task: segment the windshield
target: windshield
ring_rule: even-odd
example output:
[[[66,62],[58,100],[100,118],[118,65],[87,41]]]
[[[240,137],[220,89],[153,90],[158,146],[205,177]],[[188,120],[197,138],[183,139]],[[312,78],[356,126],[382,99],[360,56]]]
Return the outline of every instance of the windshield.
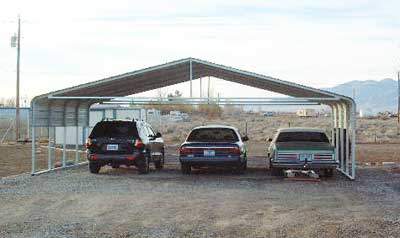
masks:
[[[325,133],[319,132],[281,132],[278,136],[276,142],[324,142],[329,143],[329,139],[327,137]]]
[[[102,137],[123,138],[138,138],[138,132],[135,123],[126,121],[108,121],[106,122],[100,122],[96,124],[91,133],[90,138]]]
[[[199,129],[196,129],[192,131],[188,137],[187,141],[190,142],[236,142],[238,141],[238,137],[235,131],[231,129],[227,128],[203,128]]]

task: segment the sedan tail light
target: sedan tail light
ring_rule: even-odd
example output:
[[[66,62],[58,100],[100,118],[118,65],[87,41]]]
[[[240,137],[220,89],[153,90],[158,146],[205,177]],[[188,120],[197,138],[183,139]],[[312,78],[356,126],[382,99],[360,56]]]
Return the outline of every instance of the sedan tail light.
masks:
[[[179,150],[179,154],[182,155],[186,155],[191,154],[193,153],[192,149],[185,147],[181,147]]]
[[[238,147],[231,147],[233,148],[229,148],[229,153],[231,154],[240,155],[241,153],[240,148]]]

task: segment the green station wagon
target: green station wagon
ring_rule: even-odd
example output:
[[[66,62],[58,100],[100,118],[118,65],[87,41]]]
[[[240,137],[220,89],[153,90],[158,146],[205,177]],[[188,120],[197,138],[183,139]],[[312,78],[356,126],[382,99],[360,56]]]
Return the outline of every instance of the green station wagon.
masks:
[[[267,156],[269,160],[272,173],[276,175],[282,174],[283,169],[305,169],[303,170],[311,169],[317,172],[322,170],[325,176],[332,176],[334,170],[339,163],[335,157],[335,148],[331,145],[325,132],[321,129],[309,128],[285,128],[283,129],[279,129],[273,139],[269,139],[270,143]]]

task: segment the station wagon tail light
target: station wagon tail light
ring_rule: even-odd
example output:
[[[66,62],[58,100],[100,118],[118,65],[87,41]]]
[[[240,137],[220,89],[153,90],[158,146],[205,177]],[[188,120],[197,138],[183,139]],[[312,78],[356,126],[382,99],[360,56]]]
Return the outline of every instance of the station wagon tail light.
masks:
[[[144,148],[144,144],[140,139],[136,139],[135,142],[134,146],[139,149],[140,149]]]

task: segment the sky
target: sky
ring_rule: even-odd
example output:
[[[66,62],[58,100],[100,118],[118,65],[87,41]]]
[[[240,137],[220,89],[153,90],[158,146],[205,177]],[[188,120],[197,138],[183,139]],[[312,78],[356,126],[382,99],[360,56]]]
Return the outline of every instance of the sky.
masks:
[[[22,16],[21,65],[21,95],[24,100],[51,91],[183,58],[193,57],[290,81],[317,88],[334,86],[351,80],[377,80],[395,77],[396,71],[400,69],[400,18],[397,12],[400,8],[400,0],[375,1],[357,0],[289,0],[269,1],[249,0],[153,1],[130,1],[126,0],[98,1],[69,0],[65,1],[38,0],[2,1],[0,9],[0,98],[13,97],[15,93],[16,49],[10,47],[10,38],[16,31],[18,14]],[[263,91],[212,79],[213,91],[227,97],[234,96],[263,96],[268,95]],[[182,90],[187,97],[189,93],[188,84],[163,89],[167,92],[177,89]],[[199,94],[197,81],[193,92]],[[156,96],[156,92],[152,91],[144,95]]]

